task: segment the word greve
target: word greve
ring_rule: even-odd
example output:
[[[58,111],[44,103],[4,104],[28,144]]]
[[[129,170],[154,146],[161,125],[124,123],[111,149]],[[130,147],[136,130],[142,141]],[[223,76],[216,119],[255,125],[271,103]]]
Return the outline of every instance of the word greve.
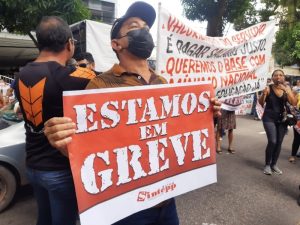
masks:
[[[210,158],[211,154],[211,150],[209,146],[206,145],[207,141],[213,134],[209,134],[208,129],[203,129],[174,135],[167,138],[166,137],[146,142],[146,148],[142,149],[140,145],[135,144],[121,147],[110,150],[101,150],[96,153],[92,153],[86,157],[81,168],[81,179],[86,191],[91,194],[97,194],[106,190],[113,185],[119,186],[134,181],[170,170],[176,169],[176,167],[172,167],[174,160],[178,166],[182,166],[189,162],[194,162]],[[188,152],[188,145],[192,145],[192,158],[187,158],[186,156]],[[95,166],[96,164],[106,168],[99,171],[95,170]],[[116,161],[117,166],[114,168],[112,161]],[[117,176],[117,180],[112,178]],[[133,170],[133,174],[129,172]],[[101,182],[97,182],[97,180],[101,180]]]
[[[109,101],[104,103],[100,106],[95,103],[80,105],[73,105],[76,113],[77,128],[76,133],[91,132],[100,129],[106,129],[115,128],[121,121],[127,121],[125,125],[132,125],[140,123],[163,120],[170,117],[177,117],[181,115],[190,115],[193,113],[197,113],[206,112],[210,105],[210,91],[205,91],[200,93],[187,93],[183,95],[179,94],[160,96],[158,100],[151,96],[144,101],[140,98],[131,99],[119,101]],[[99,113],[101,118],[100,121],[95,121],[95,113]],[[120,111],[126,112],[126,120],[120,116]]]

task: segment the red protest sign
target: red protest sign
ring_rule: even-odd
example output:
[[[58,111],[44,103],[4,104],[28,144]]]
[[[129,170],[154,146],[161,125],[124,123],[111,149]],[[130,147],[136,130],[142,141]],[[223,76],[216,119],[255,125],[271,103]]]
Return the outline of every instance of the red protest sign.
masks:
[[[76,191],[81,220],[81,224],[93,224],[93,220],[100,224],[110,224],[135,212],[152,206],[164,200],[211,183],[216,182],[215,150],[212,108],[209,100],[213,93],[212,85],[204,85],[194,84],[186,86],[178,85],[173,86],[161,85],[68,92],[64,94],[64,105],[65,115],[72,118],[77,125],[77,130],[69,147],[69,153]],[[99,216],[99,220],[94,219]],[[99,223],[100,219],[104,223]]]

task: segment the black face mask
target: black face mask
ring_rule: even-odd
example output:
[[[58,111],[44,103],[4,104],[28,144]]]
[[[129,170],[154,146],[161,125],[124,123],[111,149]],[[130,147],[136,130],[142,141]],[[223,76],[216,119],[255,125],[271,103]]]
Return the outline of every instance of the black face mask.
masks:
[[[146,59],[150,57],[153,49],[154,48],[154,44],[153,39],[151,35],[148,30],[149,29],[141,28],[143,29],[138,29],[130,31],[127,34],[129,44],[127,49],[128,49],[129,52],[138,57],[144,59]]]

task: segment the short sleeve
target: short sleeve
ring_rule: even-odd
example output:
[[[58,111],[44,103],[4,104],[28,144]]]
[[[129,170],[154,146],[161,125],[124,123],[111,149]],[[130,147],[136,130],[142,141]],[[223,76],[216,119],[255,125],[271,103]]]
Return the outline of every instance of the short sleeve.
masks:
[[[88,77],[83,74],[80,75],[82,76],[75,75],[73,74],[79,71],[74,67],[69,67],[57,66],[51,69],[51,71],[56,81],[62,89],[64,91],[77,90],[81,90],[85,89],[86,86],[93,77],[90,73]]]

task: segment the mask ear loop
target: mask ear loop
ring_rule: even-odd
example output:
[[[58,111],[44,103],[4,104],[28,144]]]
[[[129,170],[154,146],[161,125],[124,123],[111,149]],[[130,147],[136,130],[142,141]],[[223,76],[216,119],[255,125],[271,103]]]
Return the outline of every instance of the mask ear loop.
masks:
[[[127,34],[124,35],[120,37],[115,38],[117,39],[121,39],[127,36]]]

